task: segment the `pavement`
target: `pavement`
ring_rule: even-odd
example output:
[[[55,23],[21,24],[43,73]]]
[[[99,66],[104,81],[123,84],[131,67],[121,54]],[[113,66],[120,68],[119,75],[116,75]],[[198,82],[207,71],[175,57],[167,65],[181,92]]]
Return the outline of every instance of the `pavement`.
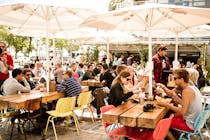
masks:
[[[96,119],[96,121],[97,122],[93,123],[90,117],[90,114],[87,112],[84,113],[83,117],[81,117],[81,112],[76,112],[77,116],[79,116],[79,122],[81,130],[79,135],[77,135],[76,127],[75,127],[74,123],[69,124],[68,127],[64,126],[62,120],[59,121],[55,123],[58,139],[59,140],[106,140],[106,135],[102,124],[102,120],[96,118],[97,114],[95,113],[94,115]],[[27,139],[30,140],[55,140],[55,139],[52,126],[49,126],[48,131],[45,137],[41,136],[40,134],[40,130],[34,129],[32,129],[32,132],[28,133],[27,134]],[[2,127],[0,127],[0,131],[3,140],[9,140],[10,136],[11,128],[7,129]],[[15,140],[25,140],[24,135],[19,132],[18,131],[17,127],[16,127],[13,132],[13,136],[12,139]],[[210,137],[207,132],[206,129],[203,129],[202,131],[204,135],[204,139],[206,140],[210,140]],[[201,138],[197,136],[194,137],[191,137],[192,140],[198,140]],[[210,117],[207,122],[209,129],[210,127]],[[42,126],[45,128],[45,125]]]
[[[80,126],[81,130],[79,135],[77,135],[76,127],[75,127],[74,123],[69,124],[68,127],[64,126],[62,120],[56,122],[55,124],[57,135],[59,140],[91,140],[89,139],[96,140],[105,140],[106,138],[106,134],[105,134],[101,119],[96,118],[96,120],[93,124],[88,112],[85,112],[83,116],[85,117],[79,117],[79,121]],[[45,137],[41,136],[40,132],[41,131],[36,128],[31,128],[30,132],[27,132],[27,136],[26,134],[28,140],[55,140],[55,139],[52,126],[50,125],[48,129],[47,133]],[[11,127],[7,128],[0,127],[0,133],[2,136],[2,140],[9,140],[10,138]],[[19,132],[17,126],[14,128],[13,133],[12,140],[25,140],[25,139],[24,135]],[[77,112],[75,113],[79,116],[81,115],[81,112]],[[95,116],[96,117],[97,115],[98,114],[94,114]],[[45,129],[45,124],[43,126]]]

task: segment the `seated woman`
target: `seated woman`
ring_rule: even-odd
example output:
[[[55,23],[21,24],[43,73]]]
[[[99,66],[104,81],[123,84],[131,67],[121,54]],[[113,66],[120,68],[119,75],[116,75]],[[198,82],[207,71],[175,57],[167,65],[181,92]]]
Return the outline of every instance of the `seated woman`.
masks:
[[[116,82],[112,84],[109,95],[108,103],[115,106],[119,106],[120,105],[134,94],[132,91],[133,90],[136,90],[135,93],[139,93],[139,91],[135,89],[139,88],[140,87],[133,88],[129,91],[127,90],[125,86],[130,83],[128,82],[131,80],[131,76],[129,72],[125,71],[124,71],[122,72],[117,76],[116,81]]]

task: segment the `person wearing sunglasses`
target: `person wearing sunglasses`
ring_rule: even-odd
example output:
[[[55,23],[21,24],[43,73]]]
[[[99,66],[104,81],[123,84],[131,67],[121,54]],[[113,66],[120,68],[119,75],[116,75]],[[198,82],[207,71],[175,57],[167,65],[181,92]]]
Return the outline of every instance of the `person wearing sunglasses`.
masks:
[[[127,84],[128,86],[130,79],[131,81],[131,76],[129,72],[125,71],[123,71],[116,77],[116,81],[115,84],[112,84],[109,95],[108,99],[108,103],[115,106],[119,106],[120,105],[133,95],[135,94],[130,89],[130,92],[126,87]],[[135,93],[136,93],[140,93],[135,90],[136,92]]]
[[[178,101],[181,106],[175,106],[169,103],[163,102],[158,102],[158,105],[163,106],[164,106],[169,109],[176,113],[175,117],[172,119],[171,128],[175,128],[187,131],[193,132],[194,128],[194,124],[196,116],[197,116],[202,109],[202,103],[201,94],[199,90],[196,86],[189,83],[189,73],[186,69],[183,68],[177,69],[173,71],[175,83],[178,87],[182,89],[181,96]],[[164,90],[167,87],[163,87]]]
[[[24,69],[22,75],[23,73],[23,76],[26,80],[30,86],[31,90],[35,89],[33,90],[38,90],[44,87],[44,85],[42,84],[37,84],[37,86],[35,82],[31,80],[32,73],[30,69]],[[24,86],[25,86],[24,81],[19,82]]]

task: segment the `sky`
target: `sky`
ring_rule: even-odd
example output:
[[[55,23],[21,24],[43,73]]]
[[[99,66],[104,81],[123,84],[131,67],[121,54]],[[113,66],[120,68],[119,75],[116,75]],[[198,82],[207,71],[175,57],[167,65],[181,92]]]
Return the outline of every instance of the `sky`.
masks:
[[[89,8],[90,6],[90,8],[95,10],[99,12],[104,12],[108,11],[108,6],[109,0],[75,0],[77,1],[82,5],[85,7]]]
[[[108,6],[109,0],[0,0],[0,6],[1,4],[12,3],[20,2],[35,3],[40,3],[44,4],[43,3],[47,4],[49,3],[55,5],[65,6],[67,2],[68,4],[68,5],[79,8],[85,8],[94,10],[94,11],[102,13],[108,11]]]

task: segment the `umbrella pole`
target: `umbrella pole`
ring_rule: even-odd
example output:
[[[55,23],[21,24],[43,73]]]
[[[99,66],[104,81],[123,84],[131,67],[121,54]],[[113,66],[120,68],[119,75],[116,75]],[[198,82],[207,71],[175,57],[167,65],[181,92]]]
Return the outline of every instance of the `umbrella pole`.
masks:
[[[46,37],[47,35],[46,42],[47,47],[46,45],[47,49],[47,71],[46,86],[46,91],[49,92],[50,90],[50,66],[49,51],[49,22],[50,21],[46,20],[46,26],[47,24],[46,31]],[[47,8],[47,9],[47,14],[49,11],[48,12],[49,8]]]
[[[107,58],[106,62],[109,67],[110,62],[109,53],[109,45],[110,43],[108,38],[107,41]]]
[[[175,48],[175,53],[173,65],[173,69],[174,69],[178,68],[179,64],[178,59],[178,33],[176,33],[176,37]]]
[[[175,61],[178,61],[178,33],[176,33],[176,37],[175,50]]]
[[[46,89],[48,93],[50,88],[49,85],[50,79],[49,81],[50,77],[50,65],[49,52],[49,40],[47,36],[46,41],[46,43],[47,47],[46,45],[47,51],[47,72],[46,85]]]
[[[153,68],[152,53],[152,39],[151,34],[151,30],[150,27],[148,31],[149,35],[149,39],[148,37],[149,45],[149,62],[148,62],[150,67],[149,68],[149,95],[153,95]]]

